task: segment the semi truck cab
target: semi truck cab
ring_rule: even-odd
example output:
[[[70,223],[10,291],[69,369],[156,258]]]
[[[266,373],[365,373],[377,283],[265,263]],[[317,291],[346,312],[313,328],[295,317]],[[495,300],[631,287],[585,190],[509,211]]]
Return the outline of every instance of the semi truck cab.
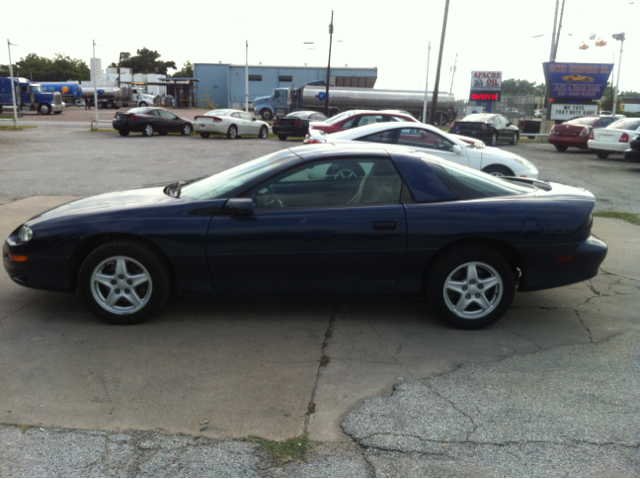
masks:
[[[255,99],[255,103],[254,112],[256,116],[260,116],[263,120],[268,121],[272,119],[276,116],[277,110],[285,110],[287,113],[289,110],[291,94],[289,88],[276,88],[270,96],[259,97]]]

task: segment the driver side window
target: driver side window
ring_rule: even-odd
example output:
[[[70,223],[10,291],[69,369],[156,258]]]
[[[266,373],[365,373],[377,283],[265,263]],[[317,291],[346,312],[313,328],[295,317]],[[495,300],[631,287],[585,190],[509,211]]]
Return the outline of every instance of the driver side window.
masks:
[[[252,193],[253,205],[259,209],[320,208],[354,206],[366,204],[397,203],[399,199],[402,181],[390,160],[332,160],[299,167],[254,189]]]

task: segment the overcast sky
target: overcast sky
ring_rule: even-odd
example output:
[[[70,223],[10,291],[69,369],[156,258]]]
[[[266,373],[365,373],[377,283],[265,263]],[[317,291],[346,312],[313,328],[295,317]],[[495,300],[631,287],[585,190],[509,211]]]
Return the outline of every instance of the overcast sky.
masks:
[[[360,1],[272,2],[261,0],[182,2],[171,1],[139,2],[108,1],[55,3],[49,0],[3,1],[2,30],[15,46],[11,49],[13,63],[32,52],[51,59],[58,53],[84,60],[89,66],[92,53],[92,39],[96,41],[96,56],[105,68],[124,51],[134,54],[143,47],[159,51],[162,59],[175,61],[179,70],[187,59],[194,63],[245,63],[245,40],[249,41],[249,64],[297,66],[327,66],[329,40],[328,25],[334,9],[332,66],[378,67],[377,88],[419,90],[425,87],[428,45],[431,41],[429,89],[433,89],[440,42],[445,0]],[[452,68],[457,54],[457,69],[452,90],[460,99],[468,96],[471,70],[503,71],[503,78],[523,79],[540,83],[544,81],[541,63],[549,59],[556,0],[451,0],[441,69],[440,90],[449,90],[452,82]],[[612,63],[615,53],[616,75],[620,43],[611,38],[612,33],[626,32],[619,89],[640,91],[640,31],[637,27],[640,16],[640,0],[566,0],[557,62]],[[597,47],[589,37],[590,33],[606,41],[607,46]],[[0,62],[7,65],[9,59],[5,43]],[[583,42],[590,47],[584,50],[578,48]]]

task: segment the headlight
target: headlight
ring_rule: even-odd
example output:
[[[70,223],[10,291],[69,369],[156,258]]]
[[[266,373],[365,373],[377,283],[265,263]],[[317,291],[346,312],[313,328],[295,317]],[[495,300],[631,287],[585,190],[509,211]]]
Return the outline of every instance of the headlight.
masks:
[[[532,170],[536,169],[535,168],[533,164],[524,158],[516,157],[511,158],[516,161],[520,164],[527,169]]]
[[[22,242],[26,242],[30,241],[33,237],[33,232],[31,228],[25,225],[23,225],[20,229],[18,234],[19,238]]]

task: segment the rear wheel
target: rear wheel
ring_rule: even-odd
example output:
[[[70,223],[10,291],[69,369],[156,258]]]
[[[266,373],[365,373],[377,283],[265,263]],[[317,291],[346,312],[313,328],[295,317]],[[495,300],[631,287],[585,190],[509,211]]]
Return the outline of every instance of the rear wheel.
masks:
[[[200,136],[205,139],[209,138],[210,137],[210,133],[200,133]]]
[[[284,141],[289,137],[286,135],[278,135],[279,140]]]
[[[80,293],[89,310],[100,319],[112,324],[128,325],[139,323],[158,310],[165,302],[169,294],[171,282],[169,270],[163,258],[143,245],[132,241],[116,241],[99,246],[86,258],[81,267],[78,280]]]
[[[260,130],[258,137],[262,139],[266,139],[268,136],[268,127],[263,125]]]
[[[513,171],[506,167],[501,165],[490,165],[482,170],[482,171],[491,175],[499,177],[508,176],[514,176]]]
[[[557,151],[560,152],[566,152],[568,148],[568,146],[564,145],[554,145]]]
[[[463,329],[477,329],[485,327],[497,321],[506,313],[512,302],[515,292],[515,279],[509,264],[500,254],[489,248],[471,248],[452,251],[440,259],[435,265],[430,274],[427,292],[432,305],[440,317],[450,326]]]
[[[516,132],[515,132],[511,141],[510,142],[511,145],[516,145],[518,143],[519,139],[519,134]]]
[[[235,139],[238,137],[238,133],[237,128],[235,125],[231,125],[228,130],[227,135],[228,138],[231,139]]]
[[[605,151],[596,151],[596,154],[599,159],[607,159],[609,155],[609,152]]]
[[[125,137],[129,135],[130,131],[126,129],[121,129],[117,131],[121,134],[119,135]]]
[[[150,137],[152,136],[154,132],[154,128],[152,124],[149,123],[144,126],[143,133],[144,136]]]

